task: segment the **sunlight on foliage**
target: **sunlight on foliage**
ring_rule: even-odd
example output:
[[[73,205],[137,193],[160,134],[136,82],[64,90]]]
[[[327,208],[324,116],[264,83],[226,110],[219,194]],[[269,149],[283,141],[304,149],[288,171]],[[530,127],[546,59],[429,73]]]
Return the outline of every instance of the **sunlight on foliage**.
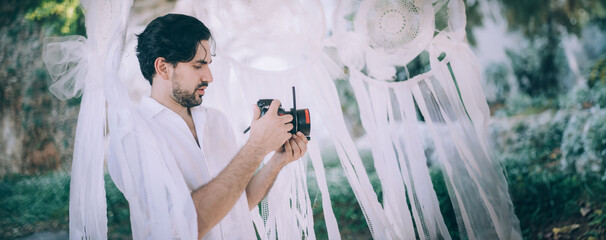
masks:
[[[79,30],[78,21],[83,15],[81,10],[79,7],[79,0],[48,0],[42,2],[38,7],[31,11],[26,16],[27,20],[43,22],[50,24],[55,32],[56,32],[59,27],[59,33],[63,35],[74,34]]]

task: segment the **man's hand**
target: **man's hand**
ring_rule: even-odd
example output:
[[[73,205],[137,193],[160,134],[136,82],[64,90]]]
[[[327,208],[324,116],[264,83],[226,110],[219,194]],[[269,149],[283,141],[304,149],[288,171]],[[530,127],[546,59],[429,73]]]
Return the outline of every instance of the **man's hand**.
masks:
[[[260,110],[256,105],[252,108],[254,109],[253,118],[251,125],[251,132],[249,140],[248,140],[251,145],[259,149],[264,154],[266,154],[277,149],[290,139],[292,135],[289,132],[294,126],[290,123],[293,119],[292,115],[287,114],[280,117],[277,113],[281,101],[277,100],[273,100],[268,110],[263,117],[260,117]]]
[[[289,163],[301,158],[306,152],[307,148],[308,141],[304,134],[298,131],[297,134],[292,136],[289,140],[285,142],[283,146],[275,152],[274,157],[277,161],[278,160],[281,166],[285,166]]]
[[[251,179],[246,188],[246,192],[249,205],[249,209],[253,209],[266,196],[282,168],[288,164],[302,157],[306,153],[308,141],[304,134],[298,131],[296,135],[290,135],[293,137],[285,141],[283,146],[276,150],[270,161],[257,173]]]

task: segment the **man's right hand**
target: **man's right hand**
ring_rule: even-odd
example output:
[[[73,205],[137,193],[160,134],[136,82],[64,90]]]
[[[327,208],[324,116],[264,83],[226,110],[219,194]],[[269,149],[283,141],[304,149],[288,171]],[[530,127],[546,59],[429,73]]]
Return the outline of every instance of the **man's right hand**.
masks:
[[[251,133],[248,142],[263,152],[264,155],[279,148],[292,136],[289,132],[294,126],[290,123],[293,119],[292,115],[288,114],[287,115],[279,116],[277,112],[280,105],[280,101],[274,98],[267,112],[259,119],[261,113],[258,106],[254,105],[253,110],[253,118],[250,129]]]

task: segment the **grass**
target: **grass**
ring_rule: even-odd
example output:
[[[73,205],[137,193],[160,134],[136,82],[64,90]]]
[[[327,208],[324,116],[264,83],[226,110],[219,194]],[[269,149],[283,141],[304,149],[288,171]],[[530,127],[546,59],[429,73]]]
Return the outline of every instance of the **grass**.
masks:
[[[2,207],[0,210],[0,238],[5,239],[11,239],[22,236],[41,231],[53,231],[57,229],[67,229],[68,217],[69,175],[61,172],[57,172],[37,177],[33,176],[14,175],[5,177],[0,184],[0,204]]]
[[[560,239],[570,238],[575,239],[587,239],[591,236],[600,237],[606,236],[606,216],[604,212],[606,208],[606,181],[597,175],[582,175],[560,171],[554,167],[544,166],[540,168],[536,168],[527,163],[513,162],[508,162],[505,166],[508,174],[510,190],[516,213],[519,219],[525,239],[554,239],[557,231]],[[579,226],[573,231],[564,233],[558,230],[575,224]]]

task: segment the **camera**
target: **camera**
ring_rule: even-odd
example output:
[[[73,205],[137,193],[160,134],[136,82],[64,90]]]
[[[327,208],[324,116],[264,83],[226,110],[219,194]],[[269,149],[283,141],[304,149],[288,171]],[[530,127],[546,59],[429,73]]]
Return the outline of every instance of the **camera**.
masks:
[[[295,86],[292,87],[293,93],[293,108],[290,109],[290,111],[286,111],[280,106],[277,112],[280,116],[288,114],[292,115],[293,119],[291,123],[293,127],[290,131],[291,134],[295,134],[299,131],[305,135],[308,140],[310,140],[311,122],[310,113],[309,109],[297,109],[296,107]],[[271,103],[275,99],[260,99],[257,103],[261,113],[260,116],[261,117],[268,111]],[[249,127],[243,132],[245,133],[251,128]]]

